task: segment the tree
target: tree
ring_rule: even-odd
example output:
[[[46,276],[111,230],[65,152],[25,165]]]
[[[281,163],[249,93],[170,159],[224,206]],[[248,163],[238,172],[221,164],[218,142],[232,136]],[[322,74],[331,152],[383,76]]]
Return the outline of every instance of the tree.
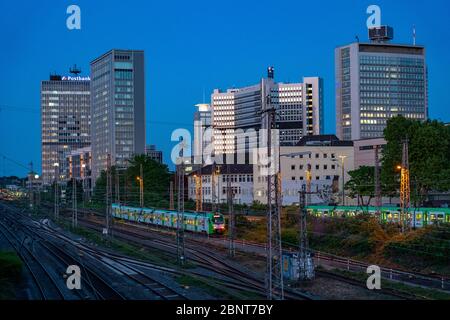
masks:
[[[363,166],[358,169],[348,173],[351,177],[349,181],[345,185],[345,189],[349,191],[349,196],[352,198],[358,198],[358,203],[365,207],[369,206],[372,199],[375,195],[374,177],[375,169],[374,167]],[[366,197],[367,202],[363,201]]]
[[[447,191],[450,187],[449,175],[450,173],[450,128],[437,121],[429,121],[421,122],[407,119],[400,116],[389,120],[383,135],[388,143],[383,151],[382,168],[382,172],[381,176],[385,193],[396,194],[399,187],[399,171],[395,169],[402,163],[402,143],[404,139],[408,139],[409,143],[409,155],[411,190],[411,198],[415,206],[423,205],[428,196],[430,191]]]
[[[143,169],[144,190],[144,205],[148,207],[158,207],[167,208],[169,205],[169,187],[171,176],[167,165],[158,163],[146,155],[137,155],[130,160],[127,168],[122,171],[113,166],[111,167],[112,195],[113,202],[119,196],[122,203],[139,206],[139,195],[140,191],[139,182],[136,178],[140,176],[140,170],[141,164]],[[100,176],[96,182],[94,196],[93,200],[104,205],[106,193],[106,172],[102,171]],[[120,187],[116,190],[117,182]]]

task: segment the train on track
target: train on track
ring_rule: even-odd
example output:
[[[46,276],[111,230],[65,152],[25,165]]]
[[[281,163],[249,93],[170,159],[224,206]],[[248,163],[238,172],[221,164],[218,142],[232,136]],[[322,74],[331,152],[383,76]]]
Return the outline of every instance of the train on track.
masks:
[[[176,229],[178,212],[177,211],[156,209],[125,206],[114,203],[112,205],[112,214],[114,218],[124,220],[164,227]],[[225,230],[225,222],[224,217],[221,213],[203,212],[195,212],[185,211],[183,224],[184,230],[196,233],[201,233],[210,235],[215,234],[222,234]]]
[[[407,216],[407,221],[410,221],[411,227],[420,228],[429,225],[433,225],[446,223],[450,223],[450,208],[409,208]],[[354,217],[358,215],[365,214],[376,215],[377,211],[377,207],[362,207],[340,206],[308,206],[307,209],[308,213],[314,216],[323,218],[332,217]],[[380,221],[384,223],[400,223],[400,219],[401,209],[397,207],[381,207]]]

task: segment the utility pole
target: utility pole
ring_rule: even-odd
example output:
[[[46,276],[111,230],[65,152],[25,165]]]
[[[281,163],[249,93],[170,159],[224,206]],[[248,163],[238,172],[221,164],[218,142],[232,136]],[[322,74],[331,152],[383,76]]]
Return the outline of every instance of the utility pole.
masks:
[[[169,189],[170,195],[170,199],[169,208],[170,210],[174,210],[174,185],[172,179],[170,182],[170,191]]]
[[[120,204],[120,178],[119,173],[116,167],[115,174],[115,202],[118,204]]]
[[[303,281],[306,280],[312,280],[314,277],[314,262],[311,256],[309,248],[307,229],[307,223],[306,194],[311,194],[304,191],[299,192],[300,200],[299,198],[300,210],[300,232],[299,255],[299,280]]]
[[[339,156],[339,157],[341,160],[341,165],[342,173],[341,171],[342,179],[342,198],[343,206],[347,205],[346,204],[345,197],[345,159],[348,157],[344,155]]]
[[[229,219],[228,223],[229,243],[229,256],[234,258],[235,254],[235,245],[234,241],[235,237],[235,219],[233,203],[233,199],[234,193],[232,187],[230,172],[230,165],[227,165],[227,187],[228,209],[228,213]]]
[[[184,266],[185,262],[185,256],[184,233],[184,162],[177,167],[178,175],[178,192],[177,221],[177,231],[176,235],[177,245],[177,261],[180,266]]]
[[[307,201],[307,205],[311,205],[311,190],[312,172],[312,168],[311,164],[309,164],[307,165],[306,178],[306,183]]]
[[[75,177],[73,175],[72,180],[72,226],[73,228],[77,227],[78,214],[77,209],[77,181]]]
[[[111,219],[112,191],[112,186],[111,165],[111,156],[109,153],[107,156],[107,169],[106,200],[106,227],[103,233],[107,235],[108,237],[110,234],[111,223]]]
[[[85,182],[86,182],[85,178],[86,174],[86,164],[85,164],[83,159],[82,158],[82,162],[80,170],[80,174],[82,181],[82,196],[83,207],[84,209],[85,205],[87,199],[86,188]]]
[[[55,171],[55,175],[54,202],[54,217],[56,221],[59,219],[59,185],[58,187],[59,179],[59,163],[55,163],[54,165]]]
[[[379,156],[379,152],[380,146],[376,144],[375,149],[375,175],[374,173],[375,181],[375,194],[376,202],[377,214],[380,218],[381,212],[382,201],[381,192],[380,171]]]
[[[30,208],[33,207],[34,197],[34,193],[33,186],[32,182],[34,177],[33,170],[33,163],[31,162],[29,163],[30,167],[30,171],[28,175],[28,186],[29,200],[29,204]]]
[[[410,205],[410,182],[409,159],[409,148],[408,146],[409,142],[406,138],[403,142],[402,162],[401,171],[401,180],[400,191],[401,213],[401,218],[402,232],[405,232],[409,225],[408,213]]]
[[[217,193],[219,193],[219,198],[220,196],[220,190],[216,190],[216,178],[219,173],[220,175],[220,166],[216,166],[216,165],[215,161],[212,165],[211,177],[212,197],[212,212],[215,213],[218,211],[218,201],[219,203]]]
[[[266,284],[267,300],[284,300],[284,290],[282,268],[282,255],[281,232],[281,200],[280,171],[277,162],[277,157],[272,157],[272,144],[277,145],[272,138],[272,131],[276,126],[276,112],[275,108],[271,106],[270,92],[263,94],[265,106],[262,112],[265,116],[267,132],[267,157],[269,162],[267,176],[268,174],[267,185],[267,204],[268,208],[267,217],[267,259]]]

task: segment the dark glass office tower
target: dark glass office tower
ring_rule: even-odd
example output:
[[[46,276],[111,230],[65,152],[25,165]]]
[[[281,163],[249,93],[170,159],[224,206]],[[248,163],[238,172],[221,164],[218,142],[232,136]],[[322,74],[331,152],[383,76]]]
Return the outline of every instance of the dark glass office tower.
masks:
[[[108,52],[91,62],[91,125],[92,147],[92,173],[94,181],[106,167],[108,154],[111,156],[111,164],[121,167],[127,166],[127,160],[131,158],[136,154],[144,154],[145,150],[145,93],[144,52],[133,50],[114,50]]]

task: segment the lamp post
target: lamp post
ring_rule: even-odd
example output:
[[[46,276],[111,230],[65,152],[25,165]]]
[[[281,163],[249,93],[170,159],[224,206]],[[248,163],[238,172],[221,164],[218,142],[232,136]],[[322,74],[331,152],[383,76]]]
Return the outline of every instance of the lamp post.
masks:
[[[55,220],[58,220],[59,216],[59,191],[58,187],[59,175],[59,163],[54,163],[55,173],[55,181],[54,204],[54,216]]]
[[[37,195],[35,200],[37,208],[38,207],[40,206],[40,186],[39,181],[36,190],[37,188]],[[39,180],[40,176],[37,174],[35,174],[34,177],[35,180]]]
[[[140,166],[140,176],[136,177],[137,181],[139,182],[140,192],[140,207],[143,208],[144,206],[144,194],[143,190],[144,186],[143,169],[142,164]]]
[[[81,166],[82,169],[81,170],[82,172],[80,174],[82,178],[82,182],[83,198],[83,207],[85,207],[86,197],[87,199],[86,192],[85,178],[86,174],[86,164],[84,163],[82,163]]]

